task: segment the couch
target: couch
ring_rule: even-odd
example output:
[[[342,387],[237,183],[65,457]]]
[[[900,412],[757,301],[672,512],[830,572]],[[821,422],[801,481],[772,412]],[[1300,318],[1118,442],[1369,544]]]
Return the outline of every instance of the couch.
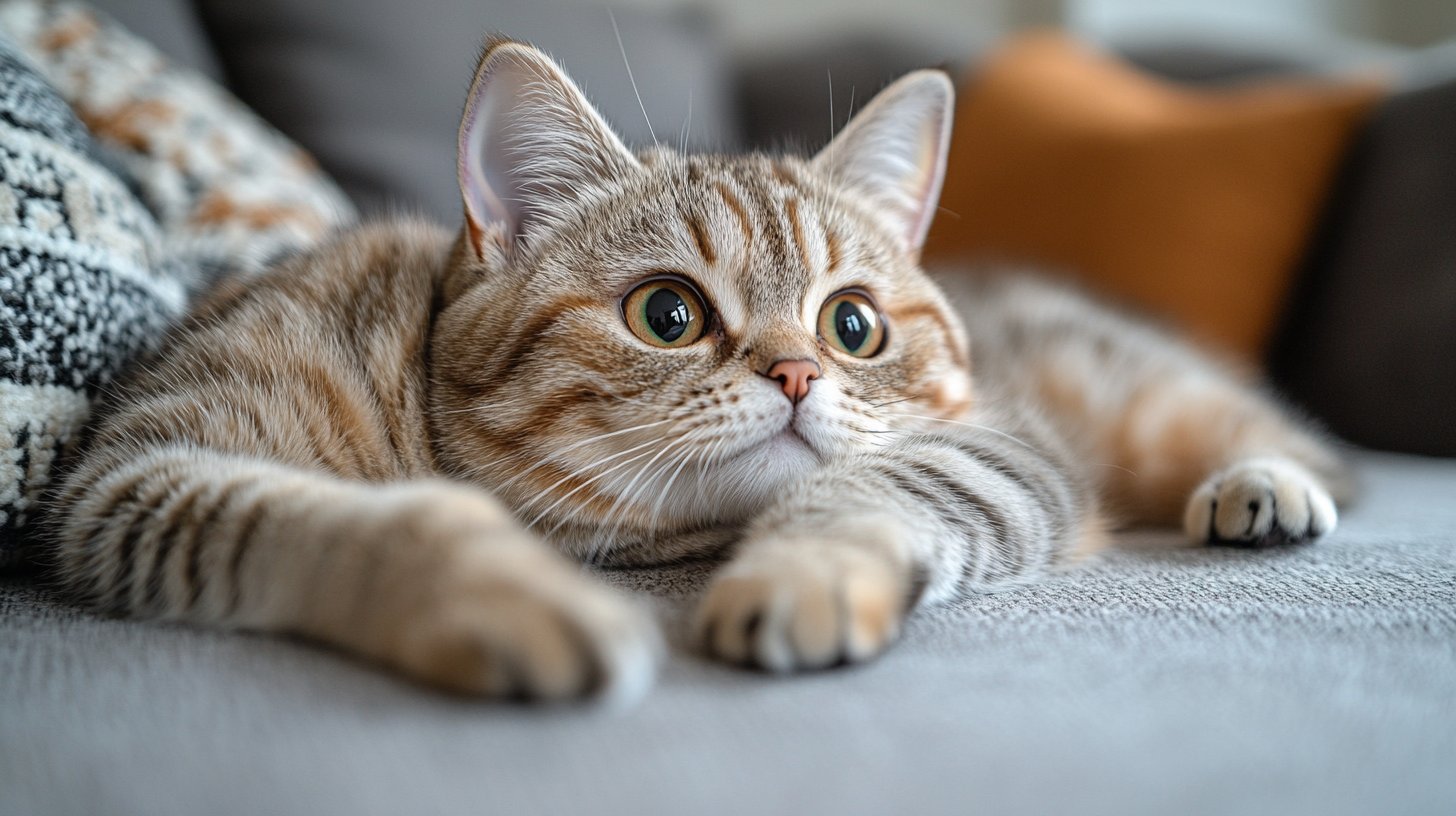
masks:
[[[799,813],[1435,814],[1456,812],[1456,468],[1451,403],[1456,397],[1456,228],[1456,51],[1380,55],[1398,88],[1375,112],[1340,173],[1267,364],[1276,383],[1352,442],[1366,490],[1332,537],[1315,545],[1259,551],[1189,547],[1171,532],[1128,532],[1098,561],[1031,587],[971,598],[918,617],[888,655],[864,667],[783,679],[704,662],[683,643],[683,622],[710,566],[602,574],[658,609],[672,647],[655,691],[631,710],[520,707],[440,697],[329,651],[285,640],[109,619],[76,608],[31,574],[0,576],[0,814]],[[205,0],[108,0],[99,4],[181,61],[216,78],[313,153],[364,209],[454,216],[452,126],[480,30],[493,26],[555,51],[633,143],[650,139],[605,13],[545,0],[436,0],[425,14],[416,4]],[[973,64],[976,56],[869,38],[735,63],[706,15],[619,10],[616,18],[657,137],[704,148],[798,144],[811,149],[829,135],[825,66],[834,72],[836,107],[916,64]],[[1170,42],[1123,44],[1124,54],[1150,71],[1189,82],[1229,82],[1273,73],[1336,70],[1352,51],[1338,46],[1288,49]]]

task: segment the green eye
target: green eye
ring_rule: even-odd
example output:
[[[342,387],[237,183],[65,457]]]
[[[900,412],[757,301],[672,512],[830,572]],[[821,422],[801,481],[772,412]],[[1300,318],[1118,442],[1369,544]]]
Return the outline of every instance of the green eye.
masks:
[[[883,319],[873,302],[863,293],[851,290],[838,293],[827,300],[821,310],[819,321],[819,334],[840,350],[853,356],[863,358],[874,356],[882,349],[885,339],[885,328]]]
[[[701,298],[692,287],[683,281],[667,278],[646,281],[633,290],[624,298],[622,307],[624,320],[634,335],[650,345],[666,348],[682,347],[693,343],[703,335],[706,326],[707,310]]]

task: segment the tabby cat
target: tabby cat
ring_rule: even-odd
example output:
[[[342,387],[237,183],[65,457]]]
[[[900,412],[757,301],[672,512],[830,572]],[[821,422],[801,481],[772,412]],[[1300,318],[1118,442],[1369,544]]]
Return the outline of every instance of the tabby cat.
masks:
[[[954,277],[966,309],[959,317],[917,260],[942,184],[953,92],[942,72],[914,72],[886,88],[816,157],[684,155],[659,147],[633,155],[555,63],[524,43],[493,39],[480,59],[459,132],[458,169],[466,222],[458,234],[409,220],[363,227],[256,279],[217,290],[117,392],[57,495],[59,575],[77,593],[113,613],[301,635],[379,662],[424,682],[463,693],[558,698],[635,695],[649,684],[660,649],[654,621],[639,606],[587,577],[570,562],[645,565],[727,553],[694,618],[699,648],[723,660],[783,672],[866,660],[886,649],[914,609],[1034,576],[1098,548],[1108,523],[1181,524],[1195,541],[1265,543],[1313,540],[1333,529],[1345,471],[1332,448],[1231,372],[1159,332],[1096,307],[1081,296],[1020,277]]]

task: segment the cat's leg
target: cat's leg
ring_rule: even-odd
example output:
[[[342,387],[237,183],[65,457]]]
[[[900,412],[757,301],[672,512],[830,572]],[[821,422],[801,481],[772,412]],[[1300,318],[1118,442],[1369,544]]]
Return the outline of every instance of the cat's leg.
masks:
[[[862,661],[879,653],[896,638],[907,615],[919,605],[943,602],[970,592],[1024,579],[1099,543],[1100,533],[1089,493],[1069,478],[1058,458],[997,432],[955,426],[944,433],[908,435],[880,450],[838,459],[786,492],[753,522],[731,560],[714,579],[698,611],[694,628],[699,645],[721,659],[781,672]]]
[[[1311,540],[1335,528],[1337,504],[1353,495],[1352,478],[1336,447],[1255,385],[1253,378],[1160,329],[1108,309],[1072,290],[1022,277],[971,279],[949,278],[961,291],[977,370],[1017,404],[1033,405],[1055,423],[1061,437],[1076,447],[1088,481],[1097,485],[1109,514],[1122,523],[1181,526],[1194,541],[1256,544]]]
[[[650,683],[658,647],[651,617],[581,572],[519,527],[501,505],[477,491],[442,481],[368,485],[262,461],[173,446],[122,460],[95,456],[69,478],[58,498],[60,529],[57,567],[63,582],[93,603],[114,613],[301,635],[390,666],[426,683],[462,693],[553,698],[636,695]]]
[[[1183,349],[1190,362],[1182,366],[1130,367],[1116,418],[1088,432],[1102,437],[1100,461],[1114,463],[1101,474],[1111,504],[1130,522],[1179,526],[1195,542],[1258,545],[1313,541],[1336,527],[1338,504],[1353,495],[1353,481],[1337,450],[1317,433],[1304,426],[1272,398],[1198,356],[1197,351]]]

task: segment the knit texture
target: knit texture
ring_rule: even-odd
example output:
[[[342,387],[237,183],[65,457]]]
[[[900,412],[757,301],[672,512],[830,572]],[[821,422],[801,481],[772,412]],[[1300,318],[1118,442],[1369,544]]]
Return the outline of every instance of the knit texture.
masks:
[[[279,256],[310,245],[354,217],[352,207],[305,155],[205,79],[173,68],[152,48],[80,4],[8,0],[0,3],[0,567],[20,560],[51,472],[79,432],[96,400],[127,363],[154,346],[190,298],[222,277],[258,271]]]

